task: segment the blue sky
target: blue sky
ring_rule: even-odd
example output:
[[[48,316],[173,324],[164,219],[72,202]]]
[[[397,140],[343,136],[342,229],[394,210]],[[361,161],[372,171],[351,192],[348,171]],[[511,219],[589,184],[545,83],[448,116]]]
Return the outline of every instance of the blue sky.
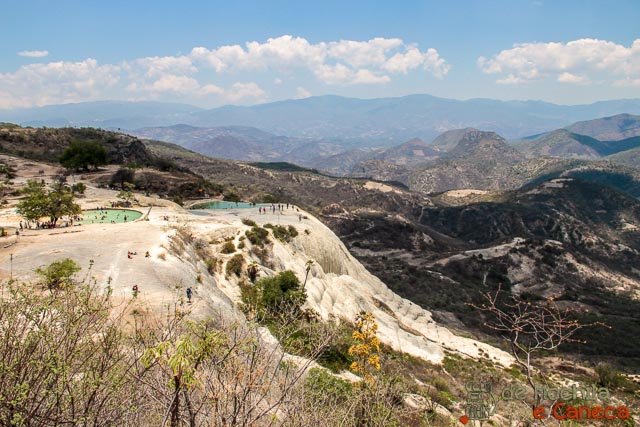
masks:
[[[208,107],[226,104],[252,104],[282,99],[328,94],[369,98],[424,93],[451,98],[537,99],[564,104],[590,103],[596,100],[640,97],[640,2],[636,0],[596,1],[505,0],[501,1],[398,1],[394,2],[352,1],[224,1],[52,1],[6,0],[3,5],[3,24],[0,28],[0,109],[106,99],[177,101]]]

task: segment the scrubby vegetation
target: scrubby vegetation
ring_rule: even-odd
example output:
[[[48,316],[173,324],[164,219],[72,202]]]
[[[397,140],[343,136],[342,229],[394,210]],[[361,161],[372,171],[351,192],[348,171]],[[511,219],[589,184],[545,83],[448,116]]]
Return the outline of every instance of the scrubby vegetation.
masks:
[[[258,280],[255,284],[247,285],[242,288],[242,294],[245,310],[252,313],[259,318],[268,323],[274,320],[280,319],[284,315],[292,317],[298,317],[301,313],[302,304],[306,301],[306,293],[295,273],[291,271],[284,271],[273,277],[269,277]]]
[[[245,232],[246,237],[252,245],[259,246],[263,246],[266,244],[270,243],[268,236],[269,236],[269,232],[264,228],[257,226],[253,226],[252,229]]]
[[[292,225],[287,226],[287,227],[279,225],[275,226],[271,224],[265,224],[264,228],[271,229],[275,238],[284,242],[288,242],[294,237],[298,236],[298,232],[296,228]]]
[[[257,227],[257,223],[254,221],[253,220],[244,218],[243,220],[242,218],[242,223],[245,225],[253,227]]]
[[[244,264],[245,263],[244,258],[241,254],[236,254],[231,258],[227,261],[226,268],[226,272],[227,276],[234,275],[240,278]]]
[[[224,254],[231,254],[235,252],[236,248],[234,242],[232,240],[225,242],[222,246],[220,252]]]
[[[382,372],[365,385],[351,384],[317,368],[305,373],[311,362],[332,342],[335,335],[331,329],[305,329],[309,361],[293,363],[281,352],[262,342],[256,328],[245,324],[217,325],[214,321],[198,322],[186,320],[189,308],[178,303],[168,315],[156,316],[135,300],[116,306],[89,284],[72,278],[78,266],[68,259],[71,269],[62,274],[70,284],[51,291],[15,283],[2,283],[4,298],[0,299],[0,332],[3,343],[0,350],[0,424],[10,426],[88,425],[96,427],[153,425],[182,426],[313,426],[317,427],[390,425],[389,421],[419,417],[419,411],[407,409],[401,402],[401,382],[389,380]],[[300,282],[289,271],[259,285],[268,291],[262,300],[265,310],[274,310],[290,303],[300,304]],[[60,272],[60,265],[49,265],[42,270]],[[358,346],[357,341],[347,341],[347,345]],[[284,342],[299,341],[282,336]]]

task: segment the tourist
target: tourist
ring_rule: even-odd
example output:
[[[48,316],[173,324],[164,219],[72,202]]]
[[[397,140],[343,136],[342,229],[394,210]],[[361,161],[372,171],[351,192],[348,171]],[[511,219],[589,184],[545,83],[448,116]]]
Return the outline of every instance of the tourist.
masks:
[[[133,297],[136,298],[138,295],[138,285],[136,284],[134,284],[132,288]]]
[[[186,291],[187,299],[188,299],[188,303],[191,303],[192,295],[192,288],[190,287],[188,287]]]

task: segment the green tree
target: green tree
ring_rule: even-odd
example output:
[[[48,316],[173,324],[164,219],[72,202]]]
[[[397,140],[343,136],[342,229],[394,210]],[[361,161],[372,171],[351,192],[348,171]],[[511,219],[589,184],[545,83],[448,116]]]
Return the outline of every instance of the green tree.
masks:
[[[45,267],[38,267],[35,271],[41,278],[43,282],[50,290],[55,289],[66,288],[74,284],[73,276],[82,269],[74,260],[72,260],[67,258],[62,260],[53,262]]]
[[[100,166],[107,164],[107,152],[103,144],[97,141],[88,140],[88,141],[77,140],[71,143],[64,151],[60,159],[62,166],[68,169],[83,170],[89,170],[90,165],[96,169]]]
[[[84,194],[87,188],[85,184],[81,182],[75,184],[73,184],[71,188],[71,190],[73,193],[80,194]]]
[[[142,359],[147,367],[151,367],[154,363],[170,378],[169,386],[172,390],[168,412],[170,419],[170,426],[175,427],[179,425],[181,416],[180,395],[183,396],[189,417],[189,425],[195,427],[197,414],[191,402],[190,390],[198,383],[196,373],[201,363],[213,355],[218,346],[223,342],[222,332],[209,329],[205,323],[187,323],[188,331],[177,339],[161,342],[146,351]]]
[[[127,422],[136,407],[140,406],[138,383],[131,376],[137,362],[131,355],[135,340],[129,340],[124,331],[124,321],[114,310],[109,300],[96,293],[94,288],[81,284],[68,288],[52,297],[49,292],[38,289],[31,285],[14,282],[2,283],[4,295],[0,300],[0,361],[0,425],[21,427],[72,426],[105,427],[115,425],[133,425]]]
[[[123,200],[125,204],[125,205],[129,205],[134,198],[134,195],[133,190],[135,187],[135,185],[131,183],[127,182],[126,181],[123,185],[123,189],[118,193],[117,197]]]
[[[123,191],[125,188],[125,183],[133,183],[135,180],[135,170],[131,168],[120,167],[113,175],[110,180],[110,184],[113,186],[119,186]]]
[[[291,321],[291,317],[300,317],[302,313],[302,305],[305,303],[307,295],[299,280],[293,271],[286,270],[273,277],[267,277],[259,280],[252,286],[245,287],[243,290],[243,303],[248,311],[254,310],[260,319],[264,321],[270,321],[274,320],[285,324]]]
[[[65,215],[72,215],[81,213],[81,209],[74,201],[74,196],[71,190],[62,183],[56,183],[52,189],[48,190],[45,186],[44,182],[38,182],[31,179],[23,189],[23,193],[27,196],[20,201],[17,207],[18,214],[23,216],[28,221],[36,221],[43,217],[48,217],[55,227],[59,218]]]
[[[48,200],[47,192],[44,183],[33,180],[29,180],[24,188],[20,191],[27,196],[17,204],[17,213],[22,216],[28,221],[36,221],[45,216],[47,208]]]

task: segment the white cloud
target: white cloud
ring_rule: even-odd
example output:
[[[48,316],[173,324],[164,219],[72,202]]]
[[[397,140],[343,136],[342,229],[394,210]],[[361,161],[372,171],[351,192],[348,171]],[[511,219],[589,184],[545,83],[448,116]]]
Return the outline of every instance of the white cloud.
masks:
[[[32,51],[24,51],[18,52],[18,55],[24,57],[37,58],[41,58],[45,57],[49,55],[49,52],[46,50],[34,50]]]
[[[357,84],[382,84],[387,83],[391,80],[389,76],[385,75],[380,76],[375,74],[367,69],[359,69],[355,74],[352,80],[352,83]]]
[[[193,48],[189,56],[195,64],[201,65],[219,72],[231,72],[235,70],[288,70],[292,68],[307,69],[325,84],[365,84],[385,82],[391,79],[387,76],[370,77],[376,72],[404,73],[421,67],[441,79],[449,70],[449,65],[439,55],[436,49],[431,48],[421,53],[418,48],[412,45],[407,45],[400,39],[375,38],[365,41],[343,40],[313,44],[302,38],[285,35],[275,38],[270,38],[265,43],[249,42],[243,47],[239,45],[229,45],[211,49],[200,47]]]
[[[588,79],[582,76],[580,76],[567,72],[563,72],[565,73],[560,74],[557,79],[558,82],[580,84],[589,82],[588,81]]]
[[[390,58],[383,64],[383,68],[391,72],[406,74],[408,71],[416,68],[423,64],[425,58],[421,52],[416,48],[412,47],[404,53],[397,53]]]
[[[318,79],[328,84],[334,84],[347,83],[353,76],[353,71],[349,68],[343,64],[339,63],[335,65],[321,65],[317,67],[314,71],[314,73]]]
[[[120,81],[120,67],[113,65],[99,65],[96,60],[90,58],[79,62],[54,62],[42,64],[32,64],[20,67],[15,73],[0,74],[0,91],[10,95],[0,97],[0,107],[5,108],[27,107],[34,105],[43,105],[55,103],[68,103],[99,99]]]
[[[163,57],[148,57],[137,59],[127,64],[130,70],[138,73],[142,71],[146,77],[157,77],[166,74],[178,74],[189,75],[198,71],[189,57],[185,56],[179,56],[175,57],[171,56],[167,56]]]
[[[511,85],[519,84],[524,82],[525,80],[515,76],[516,75],[510,74],[503,78],[504,79],[499,79],[496,81],[498,84]]]
[[[203,95],[220,95],[224,94],[224,89],[218,86],[211,84],[206,84],[200,88],[200,93]]]
[[[482,57],[478,58],[478,64],[481,70],[488,74],[507,74],[507,78],[499,79],[498,83],[518,83],[542,79],[554,79],[563,83],[585,83],[590,81],[611,82],[632,82],[635,76],[640,75],[640,39],[635,40],[629,48],[610,41],[594,39],[580,39],[566,43],[551,42],[547,43],[532,43],[516,44],[512,49],[504,50],[489,59]]]
[[[303,87],[300,87],[300,86],[296,88],[296,94],[295,99],[302,99],[307,98],[312,96],[311,92],[310,92]]]
[[[257,84],[253,82],[244,83],[238,82],[232,85],[229,91],[227,91],[226,96],[227,99],[233,102],[238,102],[249,99],[253,101],[263,101],[266,97],[266,92]]]
[[[390,51],[403,45],[403,41],[400,39],[375,38],[368,41],[360,41],[342,40],[338,42],[332,42],[328,44],[327,49],[328,56],[341,60],[355,68],[369,66],[375,66],[382,67],[387,60],[387,53]]]
[[[160,99],[167,96],[200,98],[215,95],[225,95],[225,90],[217,85],[211,84],[201,85],[194,77],[165,74],[150,82],[140,81],[131,83],[125,88],[128,92],[133,93],[154,99]]]
[[[54,62],[22,66],[15,71],[0,75],[0,106],[8,108],[103,99],[133,98],[137,99],[190,100],[212,99],[216,102],[256,102],[267,100],[267,92],[255,82],[237,82],[249,74],[253,76],[263,72],[272,79],[274,86],[285,85],[283,78],[274,76],[287,76],[286,82],[300,81],[309,76],[326,85],[372,85],[389,83],[395,76],[413,72],[426,72],[440,79],[449,71],[450,65],[432,48],[422,51],[416,46],[397,38],[375,38],[365,41],[343,40],[312,43],[301,37],[284,35],[261,42],[251,41],[241,45],[229,45],[212,48],[195,47],[185,55],[145,57],[123,61],[117,64],[99,64],[93,59],[76,62]],[[46,57],[47,51],[25,51],[18,54],[30,57]],[[224,86],[219,84],[219,80],[236,83]]]
[[[184,76],[170,75],[164,75],[152,83],[149,88],[151,92],[157,92],[161,93],[166,92],[170,92],[178,94],[191,93],[197,91],[200,87],[199,83],[193,78]]]
[[[444,59],[440,57],[436,49],[430,48],[425,52],[421,52],[415,47],[410,47],[403,53],[397,53],[386,61],[382,68],[390,72],[407,74],[406,73],[421,66],[426,70],[431,71],[434,76],[438,78],[442,78],[450,71],[450,65]]]
[[[315,71],[316,77],[327,84],[333,85],[372,84],[382,84],[391,81],[390,77],[386,75],[378,75],[367,69],[360,69],[356,71],[342,64],[339,63],[335,65],[323,65],[318,67]]]
[[[326,56],[326,49],[324,43],[313,45],[303,38],[286,35],[276,38],[269,38],[264,44],[254,41],[246,43],[246,49],[239,45],[232,45],[222,46],[211,50],[204,47],[196,47],[190,52],[190,57],[196,62],[212,68],[217,72],[232,70],[251,70],[271,68],[280,69],[285,69],[290,66],[309,66],[322,63]]]

